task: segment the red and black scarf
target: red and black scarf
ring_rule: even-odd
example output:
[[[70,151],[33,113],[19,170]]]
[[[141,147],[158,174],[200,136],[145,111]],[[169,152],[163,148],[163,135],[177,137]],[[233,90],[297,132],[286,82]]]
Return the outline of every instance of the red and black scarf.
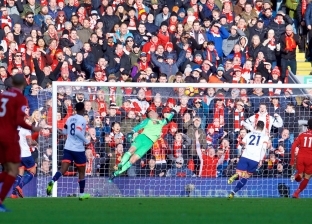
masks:
[[[242,128],[242,124],[241,126],[243,119],[244,121],[244,111],[239,112],[237,109],[235,109],[234,114],[234,129],[240,129]]]
[[[265,129],[266,134],[269,135],[270,131],[269,129],[270,125],[270,115],[268,114],[266,114]],[[256,126],[258,122],[260,114],[258,112],[257,114],[256,112],[255,117],[254,129],[256,129]]]

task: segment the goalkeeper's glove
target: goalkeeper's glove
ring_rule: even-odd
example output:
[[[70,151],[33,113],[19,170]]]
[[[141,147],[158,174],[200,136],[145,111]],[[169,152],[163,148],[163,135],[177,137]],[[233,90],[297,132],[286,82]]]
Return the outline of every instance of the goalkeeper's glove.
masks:
[[[172,108],[171,111],[171,112],[174,116],[177,115],[178,111],[179,113],[179,107],[176,106]]]
[[[134,131],[133,131],[129,133],[128,132],[126,136],[127,142],[132,142],[133,137],[134,133]]]

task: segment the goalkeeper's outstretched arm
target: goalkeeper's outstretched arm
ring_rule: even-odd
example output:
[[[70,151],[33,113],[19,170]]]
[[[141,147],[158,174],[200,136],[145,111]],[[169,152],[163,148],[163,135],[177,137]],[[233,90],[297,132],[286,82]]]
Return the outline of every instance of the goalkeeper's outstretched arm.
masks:
[[[174,106],[176,107],[172,108],[171,112],[170,112],[168,116],[167,114],[167,117],[164,117],[166,118],[162,120],[164,125],[165,125],[171,121],[174,116],[178,113],[179,113],[181,107],[179,106]]]

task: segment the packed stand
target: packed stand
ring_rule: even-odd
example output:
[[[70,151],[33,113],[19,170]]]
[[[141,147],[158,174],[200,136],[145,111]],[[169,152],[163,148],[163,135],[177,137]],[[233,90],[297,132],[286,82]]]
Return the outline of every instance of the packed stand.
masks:
[[[51,176],[52,144],[51,130],[52,124],[52,96],[51,89],[53,81],[67,81],[112,82],[112,87],[80,87],[65,87],[58,90],[57,126],[58,130],[58,154],[60,158],[66,137],[60,133],[67,119],[73,112],[73,106],[78,102],[85,102],[86,112],[85,116],[88,126],[88,136],[92,143],[86,150],[88,160],[86,172],[88,176],[106,176],[117,168],[118,163],[130,144],[124,136],[145,118],[147,110],[155,110],[161,117],[177,104],[181,106],[180,112],[163,130],[162,136],[153,146],[149,153],[130,169],[125,176],[166,177],[211,177],[232,176],[243,149],[241,142],[246,133],[252,130],[259,119],[266,123],[265,131],[271,138],[267,154],[255,175],[277,177],[290,176],[289,157],[291,145],[301,129],[297,121],[309,119],[311,112],[311,103],[308,98],[296,99],[291,89],[272,89],[252,88],[253,84],[272,83],[287,83],[287,66],[296,75],[296,47],[305,51],[307,35],[300,38],[296,33],[311,31],[310,17],[312,6],[305,0],[300,1],[286,0],[284,5],[266,0],[191,0],[187,1],[141,0],[112,1],[42,0],[9,0],[1,1],[0,34],[0,91],[11,86],[11,76],[20,73],[24,74],[28,85],[25,90],[29,105],[28,111],[33,123],[45,127],[40,133],[33,133],[33,138],[39,145],[31,149],[38,162],[39,175]],[[191,83],[228,83],[250,83],[249,89],[179,88],[126,88],[114,87],[114,82]],[[66,175],[76,175],[74,166]]]

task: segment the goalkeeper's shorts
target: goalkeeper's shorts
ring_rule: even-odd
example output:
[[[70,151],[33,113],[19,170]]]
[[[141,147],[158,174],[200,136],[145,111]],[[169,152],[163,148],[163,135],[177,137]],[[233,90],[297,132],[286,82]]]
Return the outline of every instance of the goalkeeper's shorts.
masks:
[[[150,139],[144,134],[139,134],[135,139],[133,143],[132,144],[136,149],[136,150],[134,154],[136,154],[141,157],[140,158],[144,156],[153,145],[153,141]]]

